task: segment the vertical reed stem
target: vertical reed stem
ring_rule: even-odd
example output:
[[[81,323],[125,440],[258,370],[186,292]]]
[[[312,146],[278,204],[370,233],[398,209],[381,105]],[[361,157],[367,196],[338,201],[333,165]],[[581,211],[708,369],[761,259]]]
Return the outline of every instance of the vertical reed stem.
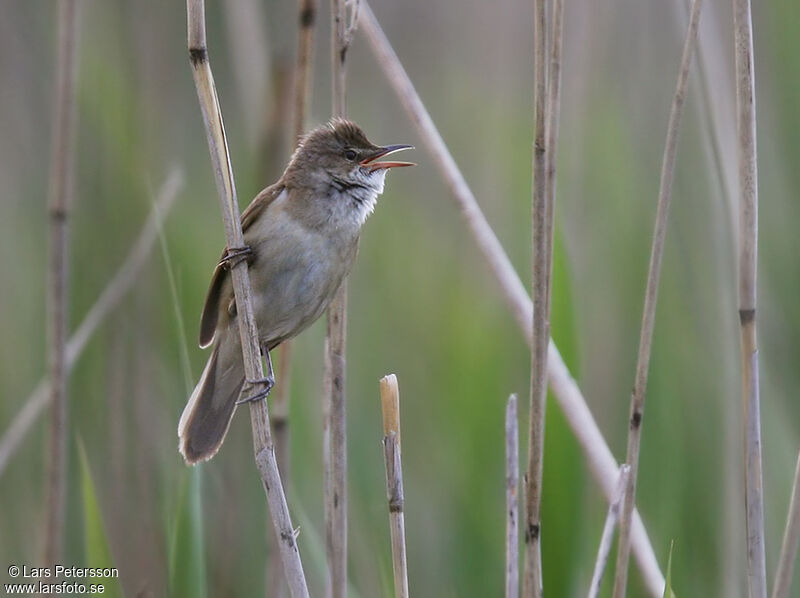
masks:
[[[324,391],[326,404],[325,409],[325,498],[326,548],[329,578],[328,595],[334,598],[345,598],[347,585],[347,486],[345,373],[346,375],[346,341],[347,281],[345,280],[328,308]],[[348,35],[353,25],[347,22],[347,11],[344,0],[331,0],[332,113],[334,117],[344,117],[346,113],[345,105],[346,91],[346,56],[349,45]]]
[[[386,473],[387,495],[389,511],[395,598],[409,598],[404,519],[404,497],[402,473],[399,403],[399,390],[396,375],[390,374],[380,380],[380,389],[382,408],[384,435],[383,442]]]
[[[220,201],[228,248],[241,248],[244,243],[233,175],[223,122],[207,51],[204,0],[187,0],[188,46],[193,75],[206,131]],[[298,548],[277,464],[271,433],[267,400],[250,402],[251,427],[253,435],[255,459],[265,491],[276,536],[280,538],[279,547],[289,588],[293,598],[305,598],[309,595]],[[235,295],[246,377],[251,380],[263,379],[263,367],[252,305],[252,293],[246,260],[241,260],[230,269]]]
[[[540,598],[542,593],[541,548],[541,507],[545,413],[547,382],[547,358],[549,335],[549,315],[548,311],[550,256],[549,242],[553,236],[549,232],[552,212],[548,207],[546,176],[548,159],[546,140],[547,104],[547,34],[545,0],[535,0],[535,12],[534,30],[535,46],[534,64],[535,72],[535,114],[533,156],[533,194],[532,198],[533,256],[532,294],[533,304],[533,341],[531,361],[530,416],[528,463],[525,478],[526,498],[525,521],[525,562],[523,586],[523,595],[532,598]]]
[[[317,0],[298,0],[299,14],[299,21],[298,44],[295,69],[294,86],[294,99],[293,132],[296,140],[304,133],[307,108],[311,93],[311,77],[313,62],[314,34],[318,4]]]
[[[613,597],[625,598],[631,542],[631,524],[634,507],[641,439],[641,429],[646,391],[661,267],[671,199],[680,123],[683,111],[689,72],[697,37],[702,0],[693,0],[688,28],[683,48],[679,73],[670,113],[661,173],[659,193],[643,312],[634,388],[631,398],[626,462],[631,469],[624,495],[623,506],[619,524],[619,538]]]
[[[759,376],[756,317],[757,301],[757,253],[758,219],[757,169],[755,94],[753,40],[751,5],[749,0],[733,0],[736,83],[739,187],[739,307],[741,342],[742,391],[744,418],[745,452],[745,493],[748,585],[750,598],[765,598],[767,594],[766,579],[760,417]]]
[[[48,353],[51,411],[49,458],[47,474],[47,511],[45,527],[44,562],[48,567],[62,560],[66,497],[68,403],[67,392],[68,368],[66,362],[68,299],[69,214],[74,190],[76,110],[76,90],[78,21],[77,0],[61,0],[58,4],[58,42],[53,129],[53,140],[50,168],[49,201],[49,250],[47,311]]]
[[[609,505],[607,516],[602,533],[595,565],[587,597],[590,598],[598,598],[603,577],[611,551],[614,531],[618,523],[621,503],[623,498],[630,471],[630,467],[626,464],[620,466],[618,483],[614,498]]]
[[[550,61],[549,66],[547,92],[547,119],[545,124],[547,141],[545,193],[547,200],[546,228],[547,240],[547,245],[550,249],[550,258],[547,264],[548,293],[546,310],[549,318],[552,292],[552,253],[554,229],[557,154],[558,146],[558,134],[560,118],[561,72],[561,64],[563,28],[564,0],[553,0],[552,15]]]
[[[297,142],[304,132],[307,106],[310,98],[314,32],[317,9],[317,0],[298,0],[299,17],[298,22],[298,45],[294,71],[293,92],[294,105],[293,116],[293,144]],[[280,345],[279,354],[278,378],[280,382],[275,389],[273,400],[273,418],[272,423],[279,471],[285,486],[289,486],[290,464],[290,432],[289,423],[292,351],[292,340],[287,340]],[[283,578],[273,566],[270,576],[270,597],[280,598],[284,595],[285,587]]]
[[[519,473],[519,449],[517,405],[517,396],[513,393],[508,399],[505,416],[506,493],[506,557],[505,580],[505,598],[519,598],[519,532],[518,509]]]

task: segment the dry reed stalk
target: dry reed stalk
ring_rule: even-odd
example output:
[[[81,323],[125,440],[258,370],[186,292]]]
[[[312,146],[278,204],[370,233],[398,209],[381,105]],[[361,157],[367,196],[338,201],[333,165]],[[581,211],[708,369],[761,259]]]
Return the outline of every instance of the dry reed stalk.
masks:
[[[448,186],[469,230],[488,263],[490,271],[496,279],[499,289],[526,341],[531,344],[532,302],[508,257],[482,212],[475,198],[387,38],[366,0],[361,1],[360,24],[383,71]],[[619,465],[614,458],[577,384],[571,375],[555,344],[550,339],[548,359],[548,376],[551,387],[585,455],[592,473],[609,501],[613,500]],[[632,534],[632,545],[648,591],[652,596],[660,598],[664,585],[664,579],[638,512],[634,511]]]
[[[68,400],[67,393],[68,368],[66,364],[68,304],[69,215],[74,191],[76,109],[76,88],[78,27],[77,0],[61,0],[58,4],[58,41],[53,128],[53,141],[51,157],[48,210],[49,228],[49,254],[47,288],[47,315],[49,390],[51,407],[50,440],[47,473],[46,519],[44,533],[44,563],[49,566],[62,560],[65,513],[66,508]]]
[[[326,551],[328,567],[328,595],[334,598],[345,598],[347,590],[347,505],[346,400],[345,392],[346,358],[347,279],[345,280],[328,307],[324,389],[325,411],[325,497]],[[346,113],[346,56],[356,23],[358,3],[349,18],[345,0],[332,0],[331,7],[332,110],[333,117],[344,117]]]
[[[598,598],[603,577],[611,551],[614,531],[619,519],[620,508],[631,469],[627,464],[623,464],[620,468],[615,497],[609,506],[603,530],[587,598]]]
[[[798,456],[785,529],[774,584],[772,598],[789,598],[789,593],[793,576],[794,566],[800,539],[800,453]]]
[[[404,498],[401,453],[401,434],[399,410],[399,391],[397,379],[393,373],[380,379],[380,390],[382,409],[384,436],[383,441],[389,514],[395,598],[409,598],[404,519]]]
[[[325,344],[324,414],[325,518],[325,553],[328,565],[328,575],[326,595],[333,598],[344,598],[347,594],[347,405],[345,399],[345,376],[347,368],[347,280],[345,280],[328,307],[328,328]],[[345,38],[347,10],[344,0],[331,0],[331,105],[333,116],[343,117],[345,113],[345,68],[347,56],[347,46]]]
[[[294,99],[293,132],[296,141],[304,132],[306,115],[308,102],[311,95],[311,77],[313,61],[314,31],[318,9],[318,0],[298,0],[299,14],[299,21],[298,44],[296,59],[293,95]]]
[[[517,395],[511,394],[507,402],[505,418],[506,496],[506,545],[505,594],[506,598],[519,598],[519,533],[518,510],[519,474],[519,449],[517,403]]]
[[[525,516],[524,531],[525,547],[523,587],[522,596],[540,598],[542,594],[541,543],[541,523],[540,516],[541,504],[547,382],[547,354],[550,335],[548,304],[549,291],[550,249],[548,242],[552,237],[547,233],[551,225],[548,203],[546,177],[548,158],[546,127],[547,111],[547,34],[545,0],[535,0],[534,5],[534,35],[535,43],[534,64],[535,78],[534,97],[535,111],[533,157],[532,228],[532,272],[531,293],[533,300],[532,325],[533,335],[531,355],[529,432],[528,458],[525,478]]]
[[[221,205],[228,249],[242,248],[244,243],[233,176],[222,117],[208,57],[204,8],[204,0],[187,0],[188,47],[193,74],[204,123]],[[279,547],[288,586],[293,598],[309,596],[298,548],[276,460],[271,434],[267,400],[249,402],[255,459],[266,495],[276,536],[280,539]],[[253,381],[262,380],[264,376],[257,331],[252,308],[252,293],[246,260],[241,260],[230,268],[235,295],[246,377]]]
[[[747,550],[747,572],[750,598],[767,598],[765,555],[759,381],[756,316],[757,302],[757,253],[758,217],[756,127],[753,40],[751,5],[749,0],[733,0],[737,114],[739,191],[739,312],[741,341],[742,393],[743,401],[745,449],[745,495]]]
[[[551,41],[547,91],[547,119],[545,124],[547,147],[547,156],[545,190],[547,201],[547,245],[550,249],[551,254],[547,266],[548,293],[547,298],[547,313],[550,314],[550,304],[552,293],[552,254],[554,229],[555,207],[556,173],[558,142],[558,134],[560,118],[561,74],[561,62],[563,35],[564,0],[553,0],[551,32]]]
[[[624,598],[626,593],[630,547],[631,520],[634,507],[641,440],[641,430],[646,392],[653,333],[664,246],[671,200],[680,124],[686,93],[689,72],[696,43],[702,0],[693,0],[687,32],[683,47],[680,68],[670,112],[661,173],[657,208],[645,296],[634,386],[631,399],[626,463],[630,466],[631,471],[627,481],[619,525],[619,537],[613,597]]]
[[[164,219],[172,207],[182,184],[182,174],[175,169],[168,177],[158,194],[158,198],[151,213],[140,234],[122,265],[103,291],[68,341],[66,348],[66,373],[70,372],[96,330],[131,289],[153,248]],[[33,425],[52,399],[48,378],[43,378],[37,384],[32,392],[25,400],[21,409],[7,429],[0,442],[0,477],[4,472],[7,466]]]
[[[310,96],[313,49],[314,25],[316,20],[317,6],[316,0],[298,0],[299,15],[298,22],[298,45],[294,70],[293,91],[293,144],[297,142],[304,132],[307,104]],[[290,463],[290,430],[289,423],[292,351],[293,345],[291,339],[280,344],[279,354],[278,378],[281,382],[275,389],[272,401],[272,426],[280,475],[285,486],[289,487]],[[277,560],[272,559],[269,595],[278,598],[285,594],[285,584],[282,576],[278,570]]]

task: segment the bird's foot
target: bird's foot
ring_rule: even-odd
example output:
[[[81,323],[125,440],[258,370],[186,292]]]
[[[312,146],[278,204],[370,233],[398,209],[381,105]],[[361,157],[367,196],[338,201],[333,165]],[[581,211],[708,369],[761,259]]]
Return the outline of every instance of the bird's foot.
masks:
[[[240,261],[248,259],[252,256],[253,252],[250,246],[242,246],[244,247],[227,248],[223,256],[220,260],[218,264],[228,269],[235,267]]]
[[[252,380],[248,379],[245,381],[253,387],[263,385],[263,388],[254,394],[250,396],[237,400],[236,404],[238,405],[266,399],[275,384],[274,376],[268,376],[266,377]]]

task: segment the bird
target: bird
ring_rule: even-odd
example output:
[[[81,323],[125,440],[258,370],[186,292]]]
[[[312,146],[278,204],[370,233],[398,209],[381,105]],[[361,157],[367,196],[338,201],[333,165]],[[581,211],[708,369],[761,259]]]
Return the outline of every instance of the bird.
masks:
[[[202,374],[183,411],[178,425],[179,451],[187,464],[192,465],[212,458],[221,447],[237,405],[243,402],[265,399],[275,382],[269,352],[281,343],[298,335],[323,314],[350,271],[356,258],[361,230],[383,190],[387,172],[392,168],[414,166],[412,162],[380,161],[391,153],[414,148],[404,144],[379,146],[370,142],[360,127],[350,120],[336,118],[306,133],[300,140],[284,172],[277,182],[259,192],[240,216],[245,245],[241,248],[226,248],[213,273],[206,297],[200,323],[199,342],[201,348],[211,347],[211,352]],[[268,364],[265,380],[251,381],[251,387],[264,382],[263,390],[251,397],[239,399],[246,381],[230,268],[242,259],[247,260],[252,288],[253,307],[262,355]]]

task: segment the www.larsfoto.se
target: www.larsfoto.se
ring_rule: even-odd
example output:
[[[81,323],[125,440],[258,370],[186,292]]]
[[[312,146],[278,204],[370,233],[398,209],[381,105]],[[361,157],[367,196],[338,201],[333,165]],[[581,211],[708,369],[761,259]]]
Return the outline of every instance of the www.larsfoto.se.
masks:
[[[51,583],[40,580],[34,583],[10,583],[4,584],[4,589],[7,595],[44,594],[73,594],[77,595],[94,594],[103,594],[105,590],[104,584],[86,584],[79,582],[71,581],[73,582],[64,581],[57,583]]]

